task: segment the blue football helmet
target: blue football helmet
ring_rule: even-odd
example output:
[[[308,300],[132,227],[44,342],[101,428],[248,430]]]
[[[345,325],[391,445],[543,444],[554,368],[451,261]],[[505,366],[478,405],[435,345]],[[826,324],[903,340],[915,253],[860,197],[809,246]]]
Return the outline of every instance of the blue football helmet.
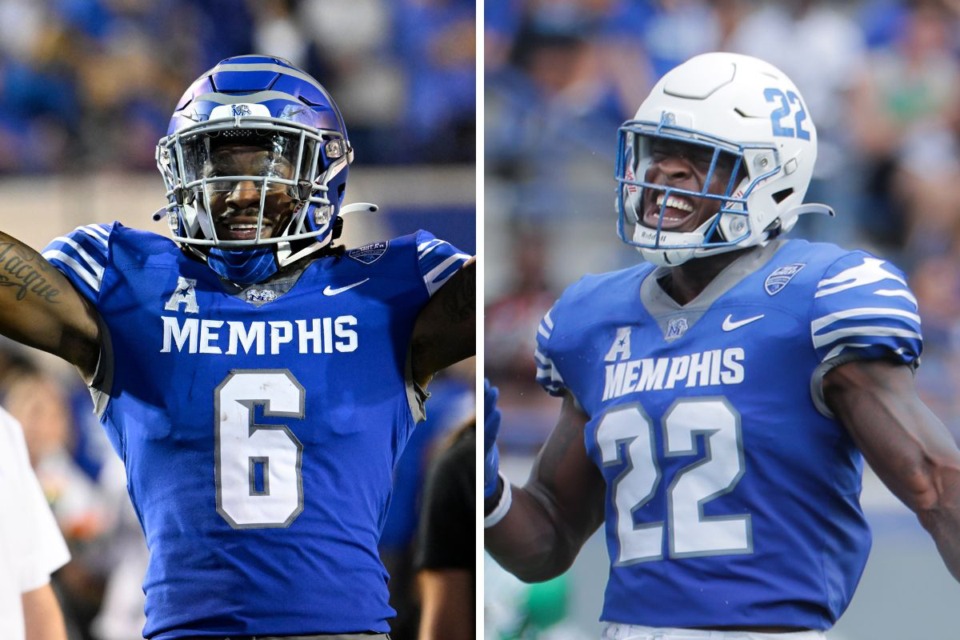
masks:
[[[337,219],[341,213],[349,167],[354,155],[341,113],[328,92],[315,79],[283,59],[258,54],[226,58],[195,81],[185,93],[174,111],[166,136],[157,143],[156,160],[166,186],[166,214],[174,239],[186,250],[206,261],[221,277],[243,284],[262,282],[280,269],[329,245],[337,234]],[[219,238],[210,201],[242,184],[255,186],[261,195],[255,230],[251,213],[245,238]],[[209,168],[219,146],[244,143],[268,151],[270,160],[262,162],[251,175],[230,175],[230,170],[214,171]],[[265,215],[268,193],[283,192],[293,209],[280,228],[274,229]]]

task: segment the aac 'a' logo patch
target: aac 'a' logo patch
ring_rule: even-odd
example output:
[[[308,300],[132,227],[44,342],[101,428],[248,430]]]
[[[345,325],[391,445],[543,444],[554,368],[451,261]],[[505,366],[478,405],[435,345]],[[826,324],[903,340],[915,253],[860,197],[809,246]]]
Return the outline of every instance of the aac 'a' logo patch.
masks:
[[[387,250],[389,243],[388,241],[381,241],[368,244],[358,248],[347,251],[346,256],[367,265],[372,264],[381,257]]]
[[[778,268],[767,277],[764,283],[764,288],[768,295],[773,296],[784,288],[802,269],[806,263],[794,263],[789,265],[783,266]]]
[[[164,310],[178,312],[183,304],[183,312],[195,314],[199,313],[199,309],[196,292],[195,288],[197,284],[197,280],[179,276],[176,288],[164,306]]]

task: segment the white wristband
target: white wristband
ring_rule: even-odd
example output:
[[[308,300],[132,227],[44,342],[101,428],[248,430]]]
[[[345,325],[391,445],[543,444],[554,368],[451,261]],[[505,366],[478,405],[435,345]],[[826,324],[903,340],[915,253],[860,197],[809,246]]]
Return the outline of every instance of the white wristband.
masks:
[[[512,495],[511,486],[508,480],[498,470],[498,475],[503,483],[503,489],[497,505],[484,519],[484,528],[488,528],[492,527],[501,521],[506,515],[512,504]]]

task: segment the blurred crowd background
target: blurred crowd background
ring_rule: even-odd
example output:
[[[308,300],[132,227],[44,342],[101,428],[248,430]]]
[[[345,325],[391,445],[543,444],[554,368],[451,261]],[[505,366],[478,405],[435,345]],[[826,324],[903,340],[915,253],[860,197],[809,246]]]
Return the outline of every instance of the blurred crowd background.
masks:
[[[151,221],[151,214],[164,203],[162,183],[154,162],[155,143],[166,131],[172,109],[193,80],[224,57],[249,53],[277,54],[312,74],[330,91],[343,113],[356,155],[347,192],[347,201],[370,200],[383,206],[381,212],[347,220],[343,241],[351,246],[425,228],[472,254],[476,251],[476,8],[473,0],[0,0],[0,228],[38,248],[77,225],[116,220],[163,234],[165,225]],[[141,637],[146,551],[139,525],[126,494],[123,467],[104,437],[88,394],[76,375],[57,361],[0,338],[0,402],[24,423],[31,459],[73,553],[73,560],[53,578],[63,603],[71,640],[128,640]],[[428,421],[419,427],[397,469],[397,486],[380,551],[391,572],[392,603],[400,612],[392,636],[401,640],[416,638],[417,603],[412,562],[421,491],[427,465],[451,432],[473,413],[475,369],[472,360],[443,374],[432,383]]]
[[[819,133],[819,158],[807,201],[831,204],[838,216],[803,218],[791,235],[871,250],[906,270],[922,313],[925,347],[918,378],[922,396],[960,440],[960,187],[960,1],[947,0],[517,0],[485,3],[484,46],[485,80],[485,372],[500,387],[505,416],[499,439],[505,460],[517,463],[511,479],[522,484],[532,457],[554,424],[560,405],[536,386],[533,356],[537,323],[562,290],[580,276],[634,265],[641,257],[616,238],[614,166],[618,126],[633,115],[653,84],[670,68],[699,53],[722,50],[759,56],[778,66],[796,82]],[[601,543],[587,548],[570,581],[522,590],[488,566],[488,638],[563,638],[598,637],[563,625],[566,616],[595,622],[607,563]],[[913,547],[894,546],[895,554],[878,553],[867,573],[886,571],[892,581],[878,588],[865,579],[860,601],[871,603],[869,613],[855,602],[847,621],[831,637],[887,639],[915,633],[910,621],[941,619],[952,609],[941,600],[909,603],[917,609],[897,617],[909,597],[897,604],[893,585],[905,579],[891,563],[911,556]],[[950,585],[929,541],[920,534],[917,543],[935,559],[914,560],[906,571],[932,566],[929,584]],[[878,513],[896,508],[868,474],[865,502],[877,495]],[[880,528],[876,547],[882,547],[891,528]],[[920,528],[909,517],[906,525],[913,534]],[[879,601],[869,595],[886,590]]]
[[[0,0],[0,173],[33,173],[114,169],[153,171],[153,147],[166,130],[172,108],[192,81],[223,58],[243,53],[263,52],[284,57],[321,80],[347,116],[351,137],[364,163],[473,162],[475,155],[475,3],[455,0]]]

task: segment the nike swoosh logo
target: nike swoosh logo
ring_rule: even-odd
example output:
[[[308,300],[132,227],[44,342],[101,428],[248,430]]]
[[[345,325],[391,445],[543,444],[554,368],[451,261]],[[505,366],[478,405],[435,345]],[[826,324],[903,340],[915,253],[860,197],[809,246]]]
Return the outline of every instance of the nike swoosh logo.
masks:
[[[723,331],[732,331],[746,325],[759,320],[765,316],[761,314],[736,321],[732,320],[732,314],[729,314],[723,321],[722,326]]]
[[[340,294],[358,286],[368,281],[369,277],[365,279],[339,288],[334,288],[328,285],[323,289],[323,294],[327,296],[334,296]]]

